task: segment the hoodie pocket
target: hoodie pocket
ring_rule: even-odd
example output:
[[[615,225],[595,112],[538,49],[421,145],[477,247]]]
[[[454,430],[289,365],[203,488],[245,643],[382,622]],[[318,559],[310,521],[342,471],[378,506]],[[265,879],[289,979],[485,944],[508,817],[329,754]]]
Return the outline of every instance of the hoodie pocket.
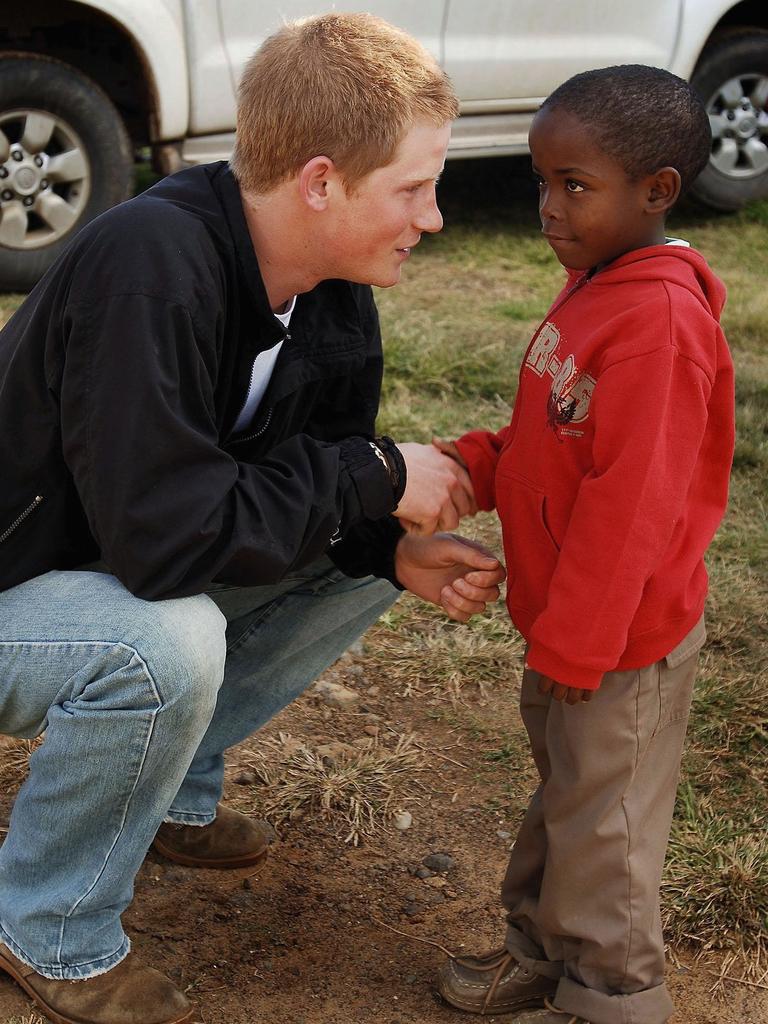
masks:
[[[526,609],[537,615],[545,605],[549,584],[559,556],[559,547],[550,529],[547,519],[547,496],[528,480],[502,470],[496,477],[496,499],[498,512],[502,523],[508,574],[507,591],[509,607]]]

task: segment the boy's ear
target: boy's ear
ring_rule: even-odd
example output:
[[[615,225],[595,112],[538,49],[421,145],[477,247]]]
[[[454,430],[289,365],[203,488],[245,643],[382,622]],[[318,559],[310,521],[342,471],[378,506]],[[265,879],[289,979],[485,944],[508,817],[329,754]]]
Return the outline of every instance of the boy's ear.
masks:
[[[646,212],[653,214],[666,214],[674,205],[679,197],[681,189],[681,178],[679,172],[671,166],[667,166],[660,169],[647,178],[647,187]]]

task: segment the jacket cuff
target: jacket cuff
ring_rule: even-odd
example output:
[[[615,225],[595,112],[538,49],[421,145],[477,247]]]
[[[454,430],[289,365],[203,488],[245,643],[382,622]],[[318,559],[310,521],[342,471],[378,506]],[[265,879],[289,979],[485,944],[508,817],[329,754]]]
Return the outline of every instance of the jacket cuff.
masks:
[[[488,435],[480,431],[475,431],[464,435],[454,442],[459,453],[466,465],[473,487],[476,502],[482,511],[491,511],[496,507],[495,488],[495,469],[499,454],[491,450],[487,441]]]
[[[377,520],[391,513],[396,506],[395,496],[389,473],[383,460],[379,458],[370,441],[361,437],[351,437],[338,443],[344,467],[352,481],[358,498],[362,518],[373,520]]]
[[[351,577],[361,577],[371,575],[387,580],[400,591],[405,589],[397,580],[395,572],[395,554],[398,543],[404,532],[398,519],[392,516],[387,516],[375,522],[364,521],[351,528],[344,538],[329,548],[328,555],[341,571]]]
[[[567,661],[551,650],[532,640],[528,649],[526,657],[526,665],[535,671],[565,685],[581,689],[598,690],[606,670],[595,670],[582,665],[576,665]]]

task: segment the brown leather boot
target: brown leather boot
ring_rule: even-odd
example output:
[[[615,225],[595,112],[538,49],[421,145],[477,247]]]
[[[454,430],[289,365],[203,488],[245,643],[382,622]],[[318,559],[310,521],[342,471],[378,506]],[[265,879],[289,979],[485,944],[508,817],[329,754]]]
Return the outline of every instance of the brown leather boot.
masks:
[[[107,972],[85,980],[52,980],[44,977],[15,957],[5,945],[0,944],[0,969],[7,973],[28,995],[42,1014],[55,1024],[184,1024],[192,1019],[194,1010],[185,996],[161,973],[140,963],[134,954],[130,954],[116,966]]]
[[[205,826],[164,823],[158,831],[152,847],[168,859],[187,866],[216,869],[257,868],[267,856],[270,834],[266,825],[256,821],[237,811],[218,805],[215,821]]]
[[[539,975],[518,963],[508,951],[502,948],[476,956],[470,955],[451,959],[438,970],[437,990],[446,1001],[457,1008],[482,1015],[492,1015],[512,1012],[531,1007],[544,1008],[546,996],[552,996],[557,986],[556,980]]]

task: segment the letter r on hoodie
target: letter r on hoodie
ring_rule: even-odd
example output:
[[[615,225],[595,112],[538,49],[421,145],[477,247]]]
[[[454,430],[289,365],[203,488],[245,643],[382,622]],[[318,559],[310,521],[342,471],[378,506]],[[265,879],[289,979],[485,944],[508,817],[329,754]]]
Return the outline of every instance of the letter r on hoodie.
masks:
[[[540,377],[544,374],[551,356],[557,347],[560,340],[560,332],[551,322],[547,322],[542,327],[532,343],[526,358],[526,364]]]

